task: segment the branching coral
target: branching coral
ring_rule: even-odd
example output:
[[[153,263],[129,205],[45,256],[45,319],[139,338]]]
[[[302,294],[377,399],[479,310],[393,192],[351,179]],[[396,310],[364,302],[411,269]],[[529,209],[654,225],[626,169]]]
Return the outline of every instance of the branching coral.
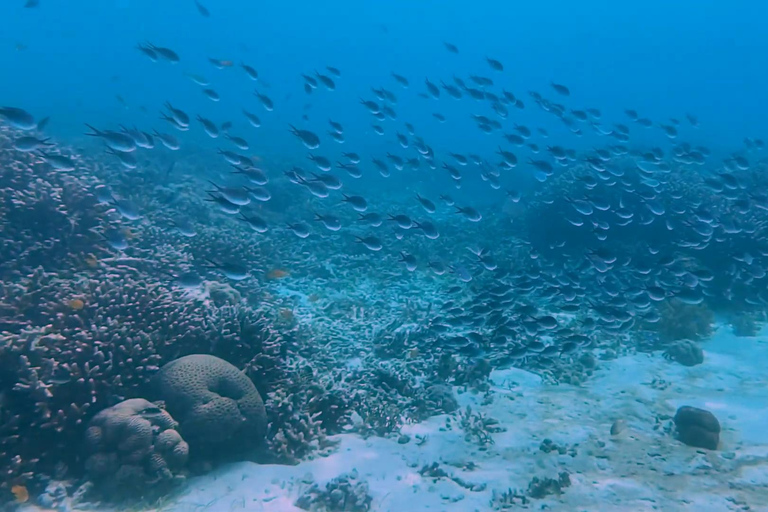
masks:
[[[296,502],[295,506],[304,510],[316,512],[366,512],[370,510],[373,501],[367,482],[360,479],[354,470],[352,473],[340,475],[326,484],[324,489],[317,484],[313,484]]]
[[[458,411],[458,426],[465,432],[465,441],[474,443],[482,448],[495,443],[491,434],[507,431],[505,427],[500,426],[498,420],[490,418],[479,412],[473,412],[470,406],[465,407],[467,408]]]

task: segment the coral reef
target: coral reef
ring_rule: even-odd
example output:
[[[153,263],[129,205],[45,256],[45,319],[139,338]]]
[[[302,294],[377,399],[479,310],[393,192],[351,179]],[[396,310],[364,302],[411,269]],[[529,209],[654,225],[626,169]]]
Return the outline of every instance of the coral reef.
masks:
[[[105,208],[97,206],[97,201],[90,191],[96,180],[77,173],[61,172],[46,164],[44,160],[35,154],[15,151],[12,146],[14,132],[4,125],[0,125],[0,218],[2,222],[2,243],[0,247],[0,274],[5,279],[21,276],[42,265],[48,271],[66,269],[78,260],[83,261],[87,254],[97,252],[100,240],[97,229],[111,223],[104,216]],[[91,164],[79,156],[68,154],[79,167]]]
[[[6,391],[7,406],[0,414],[4,415],[1,444],[3,453],[17,456],[15,475],[26,472],[25,464],[34,461],[51,470],[56,461],[63,460],[72,465],[76,456],[70,448],[81,435],[89,416],[125,397],[140,396],[163,363],[192,352],[209,351],[226,355],[261,381],[267,389],[286,379],[287,347],[269,326],[262,314],[243,306],[216,308],[141,276],[128,262],[113,266],[114,262],[103,262],[99,268],[64,279],[58,274],[36,271],[26,278],[0,288],[3,301],[11,304],[28,326],[16,332],[6,332],[0,350],[0,384]],[[74,310],[66,302],[72,297],[83,297],[84,307]]]
[[[59,150],[77,163],[78,173],[55,170],[34,154],[11,150],[14,133],[0,124],[0,214],[3,242],[0,246],[0,356],[0,474],[4,485],[24,484],[37,474],[83,475],[85,469],[78,448],[89,420],[99,412],[127,398],[146,396],[152,377],[165,362],[193,353],[214,353],[244,370],[264,394],[291,380],[294,348],[298,343],[292,325],[279,334],[275,327],[274,304],[264,297],[256,282],[244,294],[228,285],[209,284],[208,290],[188,292],[170,282],[169,276],[190,270],[196,257],[213,256],[208,252],[191,248],[183,237],[168,233],[147,219],[168,222],[151,214],[127,225],[109,204],[101,204],[93,192],[102,180],[127,181],[140,207],[155,203],[156,182],[138,173],[131,175],[65,150]],[[240,233],[224,239],[233,249],[257,258],[260,248]],[[107,232],[122,233],[129,243],[125,250],[115,250],[107,241]],[[256,298],[258,310],[245,301]],[[214,240],[209,230],[198,235]]]
[[[178,425],[168,413],[145,399],[129,399],[101,411],[92,418],[85,433],[85,449],[88,454],[85,464],[86,473],[98,491],[111,500],[119,500],[127,497],[148,496],[152,488],[163,487],[162,491],[167,491],[167,486],[180,478],[180,472],[186,464],[189,454],[189,447],[176,429]]]
[[[233,365],[217,357],[205,354],[194,354],[179,358],[164,365],[153,379],[153,385],[158,399],[163,400],[168,410],[179,423],[179,429],[190,445],[194,456],[201,452],[209,455],[217,451],[247,450],[256,446],[263,440],[266,428],[266,413],[262,399],[252,381]]]

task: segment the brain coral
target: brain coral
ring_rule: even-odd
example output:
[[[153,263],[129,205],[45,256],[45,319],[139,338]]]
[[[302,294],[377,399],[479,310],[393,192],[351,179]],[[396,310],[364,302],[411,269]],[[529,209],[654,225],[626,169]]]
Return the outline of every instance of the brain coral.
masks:
[[[187,462],[188,445],[175,430],[177,424],[169,414],[154,404],[143,399],[129,399],[102,411],[92,418],[85,434],[85,446],[89,455],[85,463],[86,470],[93,482],[110,497],[118,498],[136,491],[143,492],[155,484],[172,482]]]
[[[266,429],[266,414],[262,399],[251,380],[230,363],[212,355],[194,354],[177,359],[162,367],[154,379],[158,397],[164,401],[169,411],[180,423],[180,431],[193,450],[206,451],[255,445],[263,439]]]

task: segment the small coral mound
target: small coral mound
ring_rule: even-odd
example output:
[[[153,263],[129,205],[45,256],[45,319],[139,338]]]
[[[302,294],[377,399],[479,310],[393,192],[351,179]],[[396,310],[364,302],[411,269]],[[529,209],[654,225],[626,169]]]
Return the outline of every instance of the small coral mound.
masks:
[[[720,424],[716,417],[709,411],[702,409],[689,406],[682,406],[677,411],[674,418],[675,427],[680,441],[690,446],[712,450],[717,450],[719,443]]]
[[[327,483],[324,490],[318,484],[314,484],[296,501],[295,506],[304,510],[321,512],[366,512],[371,510],[372,498],[369,493],[369,487],[366,481],[358,481],[358,474],[354,471],[349,474],[343,474]]]
[[[452,388],[446,385],[437,384],[428,387],[425,391],[425,398],[431,409],[438,413],[445,413],[449,414],[455,412],[459,407],[458,403],[454,395]]]
[[[673,299],[664,302],[660,309],[661,318],[656,327],[661,342],[665,343],[682,339],[699,340],[712,336],[714,320],[714,312],[705,304],[692,305]]]
[[[529,484],[527,492],[528,496],[535,499],[542,499],[550,495],[560,496],[563,492],[563,490],[571,485],[569,474],[566,472],[560,472],[557,479],[551,478],[547,478],[539,479],[538,477],[534,477]]]
[[[756,314],[743,312],[742,313],[733,315],[730,319],[730,324],[735,335],[742,337],[752,337],[757,335],[760,331],[761,327]]]
[[[671,344],[664,354],[667,359],[673,360],[685,366],[693,366],[704,363],[704,355],[702,350],[693,340],[678,340]]]
[[[194,456],[196,451],[212,453],[217,450],[250,448],[262,441],[266,428],[266,414],[262,399],[252,381],[234,366],[223,359],[208,355],[196,354],[177,359],[163,366],[155,377],[154,383],[158,398],[164,401],[168,410],[179,422],[181,432],[192,448]]]
[[[142,494],[151,489],[180,479],[179,473],[187,462],[189,447],[176,430],[177,424],[168,413],[149,401],[142,399],[129,399],[100,412],[91,419],[85,434],[85,446],[89,455],[85,462],[85,469],[90,479],[105,496],[115,499]]]

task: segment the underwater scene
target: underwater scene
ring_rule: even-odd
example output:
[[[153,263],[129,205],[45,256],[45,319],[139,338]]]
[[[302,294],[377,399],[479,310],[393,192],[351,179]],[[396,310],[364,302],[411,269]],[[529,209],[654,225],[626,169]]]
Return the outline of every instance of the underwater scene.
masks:
[[[768,2],[680,2],[388,0],[2,0],[0,9],[0,510],[12,512],[128,512],[609,511],[768,511],[768,66]]]

